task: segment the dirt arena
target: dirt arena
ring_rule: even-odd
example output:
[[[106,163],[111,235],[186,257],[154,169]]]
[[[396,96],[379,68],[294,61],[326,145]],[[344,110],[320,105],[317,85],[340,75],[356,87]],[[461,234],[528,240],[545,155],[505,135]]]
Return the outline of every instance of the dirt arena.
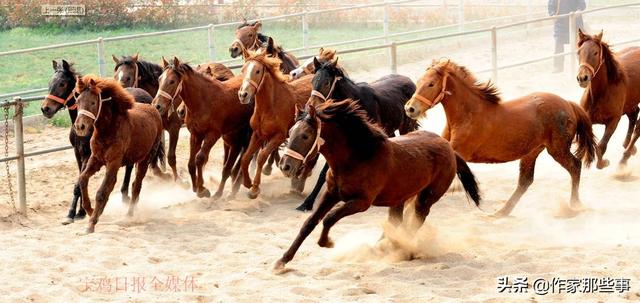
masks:
[[[434,206],[423,228],[413,237],[387,229],[402,246],[393,248],[386,242],[377,243],[385,224],[388,209],[376,208],[341,220],[331,231],[336,248],[326,249],[317,246],[319,227],[304,243],[284,274],[277,275],[271,270],[274,263],[291,243],[308,214],[293,210],[302,199],[288,195],[289,183],[276,168],[270,177],[263,178],[262,193],[257,200],[247,199],[243,188],[235,200],[214,201],[196,198],[189,188],[163,182],[149,174],[144,184],[139,205],[134,218],[126,218],[118,189],[113,193],[94,235],[78,236],[86,228],[87,220],[64,226],[60,224],[66,212],[77,174],[71,150],[27,159],[29,218],[5,217],[9,210],[6,203],[0,204],[0,213],[5,215],[0,225],[2,302],[72,302],[95,301],[116,302],[252,302],[275,301],[300,302],[345,301],[380,302],[506,302],[523,301],[608,302],[640,300],[640,268],[636,262],[640,257],[638,225],[640,186],[640,157],[634,156],[622,173],[615,165],[622,155],[622,140],[628,121],[623,117],[606,154],[612,165],[604,170],[583,169],[580,192],[582,201],[589,209],[577,214],[567,211],[570,183],[568,174],[543,151],[537,163],[535,181],[509,218],[493,219],[489,215],[501,206],[516,187],[519,163],[495,164],[470,164],[479,181],[484,199],[479,210],[461,193],[459,183]],[[530,285],[538,278],[551,279],[620,278],[630,279],[630,290],[623,293],[538,295],[530,287],[527,293],[499,293],[497,287],[500,276],[527,277]],[[574,101],[580,100],[581,91],[571,74],[549,74],[550,61],[518,69],[501,71],[498,86],[502,89],[504,100],[538,90],[550,91]],[[67,129],[48,128],[26,135],[27,146],[34,149],[66,144]],[[211,152],[206,187],[215,188],[221,170],[221,142]],[[446,119],[440,106],[421,121],[424,129],[440,133]],[[178,151],[178,164],[182,178],[187,181],[188,132],[183,128]],[[400,66],[400,72],[416,79],[427,65],[423,63]],[[353,79],[372,80],[387,70],[352,72]],[[90,181],[92,199],[103,174],[99,174]],[[462,65],[474,60],[471,55],[458,60]],[[604,127],[596,125],[595,133],[600,138]],[[316,178],[315,173],[307,185],[307,192]],[[5,200],[7,188],[2,186],[0,193]]]

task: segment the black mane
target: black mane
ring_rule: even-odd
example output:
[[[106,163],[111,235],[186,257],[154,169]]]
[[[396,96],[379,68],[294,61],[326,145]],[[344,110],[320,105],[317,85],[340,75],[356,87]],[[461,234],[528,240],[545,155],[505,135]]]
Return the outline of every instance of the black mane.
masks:
[[[159,85],[158,80],[163,70],[161,66],[157,64],[143,60],[139,59],[135,61],[138,67],[138,74],[140,78],[141,76],[140,82],[148,83],[153,86],[157,87]],[[134,60],[132,56],[123,56],[121,60],[116,65],[114,70],[117,70],[120,66],[124,65],[133,66]]]

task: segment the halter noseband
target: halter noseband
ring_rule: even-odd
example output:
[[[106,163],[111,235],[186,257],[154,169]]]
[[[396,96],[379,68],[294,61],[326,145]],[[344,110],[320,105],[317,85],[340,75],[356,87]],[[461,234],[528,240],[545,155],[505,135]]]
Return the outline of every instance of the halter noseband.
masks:
[[[258,83],[257,83],[250,78],[246,78],[242,81],[246,80],[249,84],[255,88],[256,92],[257,93],[260,87],[261,86],[265,76],[265,72],[266,68],[264,68],[264,64],[263,63],[256,60],[250,59],[251,60],[247,60],[247,62],[253,61],[254,62],[263,65],[263,69],[264,69],[261,77]]]
[[[171,115],[175,109],[175,105],[174,101],[175,99],[180,93],[182,89],[183,80],[181,79],[173,95],[173,96],[166,92],[160,89],[158,89],[156,96],[156,97],[161,96],[166,98],[170,100],[171,104],[170,109],[167,115]]]
[[[79,115],[83,115],[87,117],[92,119],[92,120],[96,121],[99,116],[100,112],[101,112],[102,102],[108,101],[112,99],[113,98],[109,97],[104,99],[103,100],[101,94],[98,94],[99,101],[98,106],[98,110],[96,114],[95,115],[89,111],[82,109],[81,108],[78,112]]]
[[[316,117],[317,124],[318,126],[315,140],[311,147],[305,156],[296,151],[289,148],[290,147],[285,147],[284,151],[284,155],[287,155],[295,159],[302,161],[302,165],[306,164],[310,156],[315,152],[319,152],[320,147],[324,144],[324,139],[320,138],[321,132],[321,124],[320,120]]]
[[[237,42],[240,46],[242,52],[244,53],[249,50],[253,50],[259,43],[258,35],[256,34],[253,42],[251,46],[249,47],[245,47],[244,43],[238,38],[235,39],[232,44],[236,43]]]
[[[451,95],[451,93],[450,92],[446,90],[447,82],[449,75],[448,73],[445,73],[443,79],[441,92],[438,95],[434,100],[431,100],[421,95],[417,92],[414,93],[413,98],[424,104],[429,108],[433,107],[444,99],[445,95]]]
[[[321,99],[326,102],[328,98],[330,98],[335,88],[336,83],[343,78],[339,76],[338,76],[336,77],[335,77],[330,87],[330,89],[326,96],[324,95],[320,92],[316,90],[315,89],[311,91],[311,96],[315,96]]]
[[[64,106],[66,106],[69,100],[76,97],[75,91],[73,89],[72,91],[66,99],[61,99],[63,98],[50,94],[49,94],[45,96],[45,100],[48,99],[56,102],[63,105]],[[70,110],[73,110],[77,108],[77,103],[75,103],[67,108]]]
[[[600,46],[600,55],[598,67],[594,69],[594,67],[588,63],[584,62],[580,63],[580,66],[578,67],[584,67],[588,69],[592,74],[592,77],[595,77],[596,73],[597,74],[604,62],[603,51],[603,47],[601,43]]]

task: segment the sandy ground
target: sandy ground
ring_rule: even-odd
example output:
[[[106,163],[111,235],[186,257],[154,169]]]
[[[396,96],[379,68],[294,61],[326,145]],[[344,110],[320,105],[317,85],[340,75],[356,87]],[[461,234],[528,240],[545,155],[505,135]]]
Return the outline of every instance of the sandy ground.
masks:
[[[7,188],[1,187],[0,256],[1,302],[78,302],[91,301],[120,302],[251,302],[274,301],[300,302],[343,301],[382,302],[506,302],[523,301],[608,302],[640,300],[639,236],[637,230],[640,158],[630,159],[627,178],[620,179],[615,165],[603,170],[583,169],[580,197],[589,210],[568,218],[566,208],[569,198],[569,175],[543,151],[538,161],[535,181],[509,218],[494,220],[488,215],[499,208],[516,187],[518,162],[497,165],[472,164],[471,168],[479,180],[484,199],[480,209],[475,208],[458,189],[459,183],[433,207],[425,225],[416,235],[410,236],[400,231],[386,230],[403,245],[396,247],[377,242],[385,226],[387,209],[377,208],[343,219],[331,230],[336,248],[326,249],[317,247],[319,228],[304,243],[285,274],[275,275],[270,268],[290,244],[308,214],[293,210],[302,199],[288,195],[288,180],[277,170],[263,181],[261,196],[256,200],[246,199],[244,189],[235,200],[213,202],[207,199],[197,199],[189,190],[177,185],[165,183],[149,175],[144,184],[139,206],[133,218],[128,218],[118,190],[113,193],[94,235],[78,236],[86,227],[86,220],[65,227],[59,223],[66,212],[77,173],[71,150],[27,160],[28,218],[9,217]],[[535,90],[547,90],[576,101],[582,93],[571,74],[548,74],[550,61],[524,68],[501,72],[499,82],[505,100]],[[531,287],[536,279],[604,278],[630,278],[630,290],[623,293],[589,294],[536,295]],[[66,144],[67,130],[47,128],[26,135],[28,150]],[[528,277],[529,293],[498,293],[498,278],[503,276]],[[213,150],[208,166],[206,187],[213,188],[217,185],[221,161],[221,148],[219,143]],[[608,158],[616,163],[622,153],[621,141],[628,122],[623,118],[607,152]],[[421,123],[425,129],[440,132],[446,120],[439,106]],[[183,130],[178,152],[181,175],[186,181],[187,131]],[[427,65],[423,63],[401,65],[399,71],[416,79]],[[466,51],[467,56],[459,55],[460,50],[448,55],[466,64],[486,55]],[[372,70],[353,74],[356,79],[371,80],[385,71]],[[99,174],[90,181],[93,193],[103,176]],[[506,61],[519,55],[505,52]],[[603,128],[597,125],[595,132],[600,137]]]

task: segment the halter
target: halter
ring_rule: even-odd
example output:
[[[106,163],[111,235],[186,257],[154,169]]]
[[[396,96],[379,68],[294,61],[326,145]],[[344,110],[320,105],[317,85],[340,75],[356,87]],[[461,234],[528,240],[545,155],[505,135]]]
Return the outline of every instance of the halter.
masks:
[[[171,103],[170,110],[167,115],[171,115],[175,109],[175,105],[174,100],[180,93],[182,89],[183,80],[181,79],[175,91],[173,96],[166,92],[160,89],[158,89],[156,96],[156,97],[161,96],[166,98],[170,100]]]
[[[103,100],[101,94],[98,94],[99,100],[97,115],[96,113],[95,115],[89,111],[82,109],[81,108],[78,112],[79,115],[83,115],[87,117],[92,119],[92,120],[96,121],[101,111],[102,103],[103,102],[111,100],[113,98],[109,97],[104,99]]]
[[[45,96],[45,99],[49,99],[65,106],[67,105],[68,101],[76,96],[74,91],[72,91],[66,99],[63,99],[60,97],[53,95],[50,94]],[[69,110],[73,110],[77,108],[77,104],[74,103],[74,104],[68,107]]]
[[[256,92],[258,91],[264,79],[265,75],[265,71],[263,71],[262,75],[258,83],[257,83],[250,78],[246,78],[243,80],[247,80],[249,84],[255,88]],[[264,64],[256,60],[249,60],[246,62],[248,62],[252,61],[260,64],[264,66]],[[267,70],[266,69],[266,68],[263,69]]]
[[[242,51],[244,53],[249,50],[251,50],[255,48],[259,43],[258,35],[256,34],[253,42],[251,46],[247,48],[242,41],[238,38],[235,39],[232,44],[236,43],[237,42],[239,44]]]
[[[320,98],[324,101],[326,102],[327,99],[330,98],[335,88],[336,82],[342,79],[342,77],[335,77],[332,83],[329,91],[327,95],[326,96],[324,95],[320,92],[316,90],[315,89],[311,91],[311,95]]]
[[[443,79],[441,92],[438,95],[433,101],[421,95],[417,92],[414,93],[413,98],[419,101],[424,104],[429,108],[433,107],[444,99],[445,95],[451,95],[451,92],[447,91],[446,88],[447,82],[449,75],[448,73],[445,73],[445,77],[444,75]]]
[[[588,69],[592,74],[592,77],[595,77],[596,73],[597,74],[604,62],[603,51],[603,47],[601,43],[600,46],[600,61],[597,68],[595,69],[594,70],[593,66],[585,62],[580,63],[580,66],[578,67],[584,67]]]
[[[295,159],[302,161],[302,165],[306,164],[309,158],[309,156],[315,152],[319,152],[320,147],[324,144],[324,139],[320,138],[321,132],[321,124],[320,119],[316,118],[318,125],[316,136],[313,144],[305,156],[287,147],[286,146],[284,150],[284,154],[289,156]]]

